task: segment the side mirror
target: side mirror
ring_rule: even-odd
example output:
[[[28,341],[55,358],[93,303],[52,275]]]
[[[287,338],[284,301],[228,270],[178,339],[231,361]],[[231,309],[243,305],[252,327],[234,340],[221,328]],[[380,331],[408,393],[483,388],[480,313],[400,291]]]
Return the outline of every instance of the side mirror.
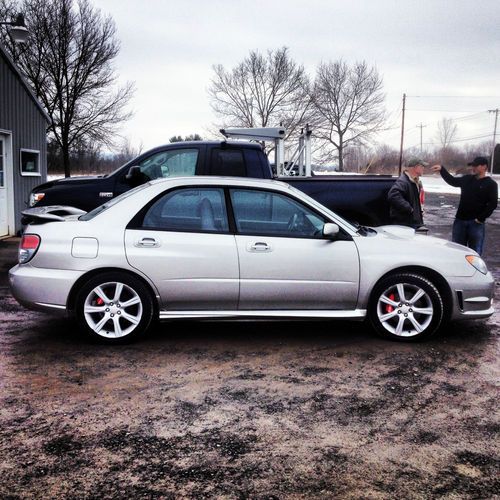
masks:
[[[148,176],[141,172],[140,166],[131,166],[125,177],[127,183],[134,187],[138,186],[147,182],[150,180]]]
[[[325,223],[323,227],[323,235],[328,238],[331,239],[335,239],[339,233],[340,229],[338,225],[334,223]]]
[[[140,168],[139,166],[132,166],[128,171],[128,172],[125,177],[127,181],[130,181],[134,179],[139,178],[141,173]]]

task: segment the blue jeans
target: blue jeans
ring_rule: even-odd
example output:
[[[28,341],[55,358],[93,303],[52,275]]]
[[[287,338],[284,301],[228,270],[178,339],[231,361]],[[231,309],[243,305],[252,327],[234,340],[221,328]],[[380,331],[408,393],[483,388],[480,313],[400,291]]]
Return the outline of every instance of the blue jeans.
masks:
[[[485,235],[485,225],[475,222],[475,220],[465,220],[455,219],[452,231],[452,241],[469,247],[474,250],[480,255],[482,254]]]

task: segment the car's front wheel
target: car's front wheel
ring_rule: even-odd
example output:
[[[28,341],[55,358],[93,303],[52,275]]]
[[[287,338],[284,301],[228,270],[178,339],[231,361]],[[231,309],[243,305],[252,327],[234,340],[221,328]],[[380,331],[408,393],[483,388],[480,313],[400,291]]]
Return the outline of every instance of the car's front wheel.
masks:
[[[436,332],[442,324],[444,308],[442,298],[439,291],[430,280],[418,274],[402,273],[388,276],[380,281],[373,290],[368,312],[370,320],[374,328],[381,336],[395,340],[412,341],[428,338]]]
[[[122,343],[133,339],[144,333],[152,322],[154,309],[152,296],[146,285],[136,278],[125,273],[109,272],[92,278],[82,286],[76,298],[76,318],[81,329],[94,339],[108,343]]]

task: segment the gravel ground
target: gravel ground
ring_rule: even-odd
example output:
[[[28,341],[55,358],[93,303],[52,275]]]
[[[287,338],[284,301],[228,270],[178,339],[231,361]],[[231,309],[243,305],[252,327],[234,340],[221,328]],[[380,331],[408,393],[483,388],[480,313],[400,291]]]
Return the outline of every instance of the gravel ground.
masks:
[[[499,347],[499,312],[485,322],[451,323],[442,334],[426,343],[402,344],[377,339],[364,324],[341,322],[166,322],[141,343],[113,348],[90,344],[76,332],[72,322],[22,309],[7,292],[5,272],[15,258],[15,240],[0,243],[0,498],[235,498],[271,499],[278,498],[408,498],[500,498],[498,441]],[[457,195],[427,194],[426,222],[434,235],[449,237]],[[498,211],[489,223],[485,259],[499,282],[500,218]]]

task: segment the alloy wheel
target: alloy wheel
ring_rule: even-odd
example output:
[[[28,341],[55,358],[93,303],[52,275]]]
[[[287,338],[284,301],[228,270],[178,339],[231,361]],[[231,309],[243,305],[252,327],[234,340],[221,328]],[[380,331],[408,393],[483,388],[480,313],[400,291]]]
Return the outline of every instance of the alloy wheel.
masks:
[[[377,313],[378,319],[383,328],[392,334],[401,337],[413,337],[425,331],[431,323],[434,313],[434,309],[431,298],[425,290],[417,285],[408,283],[398,283],[388,288],[379,296],[377,304]]]
[[[107,338],[120,338],[131,334],[140,322],[143,315],[143,305],[139,294],[131,287],[126,284],[119,282],[107,282],[94,287],[86,297],[83,308],[84,316],[89,328],[93,330],[97,335]]]

